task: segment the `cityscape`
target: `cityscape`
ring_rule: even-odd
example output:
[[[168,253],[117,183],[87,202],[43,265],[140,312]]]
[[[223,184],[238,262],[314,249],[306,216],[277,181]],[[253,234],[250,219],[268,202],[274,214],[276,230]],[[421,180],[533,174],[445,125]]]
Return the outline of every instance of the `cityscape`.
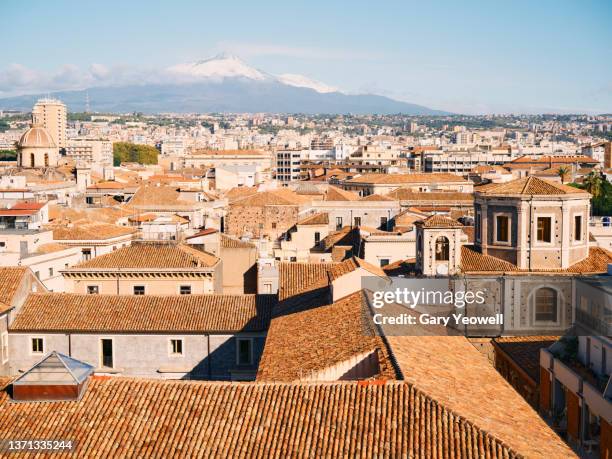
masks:
[[[611,458],[612,450],[612,91],[609,79],[612,8],[604,2],[526,6],[522,30],[475,42],[467,27],[488,20],[502,31],[517,12],[501,5],[505,19],[483,4],[460,8],[448,2],[383,5],[367,19],[358,7],[321,4],[319,13],[302,5],[242,5],[230,22],[212,20],[230,15],[228,6],[185,2],[134,3],[110,26],[111,4],[79,6],[69,1],[4,4],[7,55],[0,59],[0,457],[236,457]],[[493,49],[505,50],[506,62],[528,66],[550,46],[545,37],[555,37],[575,66],[590,64],[590,74],[561,74],[545,66],[523,69],[508,83],[502,67],[466,75],[463,70]],[[414,46],[428,26],[446,24],[452,16],[452,32],[463,32],[450,47],[473,46],[459,65],[440,44],[449,31]],[[58,52],[48,54],[39,39],[55,20],[63,27],[52,40]],[[40,28],[18,42],[11,35],[29,19]],[[409,35],[397,35],[399,22],[414,22]],[[588,34],[571,41],[560,25]],[[371,21],[370,43],[355,29]],[[125,26],[121,44],[106,32]],[[328,26],[343,17],[343,37]],[[516,54],[525,39],[535,46]],[[165,29],[147,29],[163,19]],[[467,89],[457,94],[454,79]],[[209,27],[195,27],[204,16]]]

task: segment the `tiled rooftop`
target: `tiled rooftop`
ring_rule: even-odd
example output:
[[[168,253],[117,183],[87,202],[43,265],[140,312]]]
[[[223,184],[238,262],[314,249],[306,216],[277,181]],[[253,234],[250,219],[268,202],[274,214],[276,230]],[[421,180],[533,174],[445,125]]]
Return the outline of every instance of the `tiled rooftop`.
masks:
[[[329,186],[325,195],[325,201],[355,201],[359,200],[359,195],[351,191],[344,190],[334,186]]]
[[[321,213],[323,212],[306,217],[296,223],[299,225],[325,225],[329,224],[329,218],[328,213]]]
[[[577,195],[590,196],[584,191],[567,185],[532,176],[527,177],[500,184],[489,184],[478,188],[474,192],[486,195]]]
[[[587,258],[565,269],[554,269],[546,270],[542,269],[532,270],[531,271],[520,269],[514,264],[489,255],[483,255],[471,245],[465,245],[461,247],[461,267],[463,272],[470,273],[503,272],[520,274],[529,272],[547,274],[595,274],[607,272],[607,265],[612,262],[612,252],[599,247],[591,247]]]
[[[29,269],[28,267],[22,266],[17,267],[0,267],[0,313],[2,313],[9,309],[15,296],[23,282],[25,276]]]
[[[272,320],[268,333],[256,380],[265,381],[293,381],[310,378],[314,375],[327,369],[367,353],[377,352],[380,365],[380,377],[387,379],[395,379],[396,375],[390,361],[388,352],[381,338],[375,335],[364,318],[368,307],[364,294],[360,291],[328,305],[313,307],[307,304],[295,312],[284,312],[275,316]]]
[[[417,221],[416,224],[422,226],[426,228],[461,228],[464,226],[454,219],[437,214],[434,214],[421,221]]]
[[[70,241],[95,240],[100,240],[109,239],[136,233],[137,229],[130,227],[123,227],[105,223],[81,221],[71,225],[54,225],[49,228],[53,228],[53,236],[54,240]]]
[[[330,281],[333,281],[338,278],[359,268],[361,268],[367,271],[373,275],[386,277],[385,272],[379,267],[371,264],[360,258],[354,256],[337,264],[329,270],[328,276]]]
[[[457,201],[463,201],[467,204],[473,203],[473,193],[449,192],[416,192],[406,188],[399,188],[390,192],[387,196],[402,201],[441,201],[447,203]]]
[[[233,249],[238,248],[254,248],[255,246],[253,243],[245,241],[232,237],[228,236],[224,234],[220,234],[220,240],[222,249],[223,248]]]
[[[251,207],[276,206],[293,206],[302,204],[308,201],[308,197],[296,193],[290,190],[284,189],[278,190],[258,192],[239,199],[234,200],[231,204],[232,206]]]
[[[328,273],[337,263],[290,263],[282,262],[278,264],[279,272],[279,299],[281,301],[296,295],[328,286]]]
[[[206,252],[181,244],[134,243],[131,245],[81,263],[70,269],[118,269],[122,268],[137,269],[194,269],[212,267],[220,260],[216,257]]]
[[[446,173],[422,173],[400,174],[383,174],[373,173],[371,174],[365,174],[354,178],[347,181],[347,183],[393,184],[428,183],[470,183],[458,175]]]
[[[53,293],[32,293],[27,299],[11,326],[11,330],[17,332],[29,331],[82,332],[212,332],[265,331],[269,323],[271,311],[275,301],[273,296],[265,295],[170,295],[164,296],[142,295],[88,295]]]
[[[498,337],[492,340],[494,346],[498,348],[531,378],[535,383],[539,383],[540,375],[540,349],[549,347],[559,340],[560,336],[518,336],[516,337]]]
[[[499,439],[523,457],[576,457],[573,453],[556,434],[539,416],[533,409],[503,378],[480,352],[462,336],[388,336],[387,340],[406,381],[412,384],[450,411],[459,414],[462,418]]]
[[[0,392],[0,437],[7,438],[71,439],[75,444],[74,457],[212,457],[221,455],[234,458],[271,457],[394,457],[511,458],[529,454],[537,445],[521,450],[514,449],[515,444],[501,441],[451,410],[446,408],[413,386],[402,382],[382,384],[342,383],[294,384],[214,383],[93,377],[80,401],[45,403],[9,403],[7,391]],[[539,445],[541,457],[571,457],[573,453],[557,439],[547,439],[551,442]],[[523,441],[534,441],[534,436],[530,435]]]

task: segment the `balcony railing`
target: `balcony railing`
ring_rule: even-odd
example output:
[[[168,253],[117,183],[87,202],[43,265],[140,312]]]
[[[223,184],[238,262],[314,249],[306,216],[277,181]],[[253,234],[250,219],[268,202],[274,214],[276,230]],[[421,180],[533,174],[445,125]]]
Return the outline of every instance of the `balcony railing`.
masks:
[[[576,312],[576,321],[582,325],[586,326],[594,332],[602,336],[612,336],[612,324],[606,320],[604,320],[600,317],[596,317],[583,310],[577,309]]]

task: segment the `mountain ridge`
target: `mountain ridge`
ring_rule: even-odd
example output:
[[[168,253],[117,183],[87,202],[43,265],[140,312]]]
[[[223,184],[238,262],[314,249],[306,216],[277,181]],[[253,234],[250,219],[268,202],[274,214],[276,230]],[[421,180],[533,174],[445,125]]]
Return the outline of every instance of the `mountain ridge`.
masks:
[[[29,110],[39,97],[50,96],[63,100],[71,111],[84,111],[86,98],[90,99],[91,111],[106,112],[131,112],[156,113],[164,112],[185,113],[238,112],[300,113],[315,114],[320,113],[389,114],[402,113],[410,115],[443,115],[449,113],[375,94],[348,94],[324,83],[302,75],[292,74],[273,75],[250,66],[235,56],[224,54],[208,59],[175,65],[163,70],[149,82],[91,87],[79,90],[57,91],[52,93],[16,96],[0,99],[0,109]]]

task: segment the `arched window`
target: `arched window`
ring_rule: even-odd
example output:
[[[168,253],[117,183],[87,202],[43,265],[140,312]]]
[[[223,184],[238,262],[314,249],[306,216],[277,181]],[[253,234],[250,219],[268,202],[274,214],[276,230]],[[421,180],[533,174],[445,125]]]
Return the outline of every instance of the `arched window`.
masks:
[[[449,240],[445,236],[441,236],[437,238],[435,245],[435,261],[449,261]]]
[[[47,167],[49,166],[49,155],[50,154],[46,153],[44,155],[44,166]]]
[[[34,153],[31,153],[30,156],[30,167],[35,167],[35,157]]]
[[[545,287],[537,290],[535,297],[535,321],[546,321],[557,322],[557,293],[554,289]]]

